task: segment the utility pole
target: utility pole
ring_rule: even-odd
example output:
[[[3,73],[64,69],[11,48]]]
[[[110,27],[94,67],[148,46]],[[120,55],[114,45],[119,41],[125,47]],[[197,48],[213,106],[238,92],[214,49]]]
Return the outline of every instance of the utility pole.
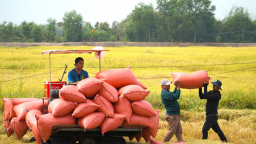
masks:
[[[244,29],[243,31],[243,43],[244,41]]]
[[[149,30],[149,43],[150,41],[150,28]]]

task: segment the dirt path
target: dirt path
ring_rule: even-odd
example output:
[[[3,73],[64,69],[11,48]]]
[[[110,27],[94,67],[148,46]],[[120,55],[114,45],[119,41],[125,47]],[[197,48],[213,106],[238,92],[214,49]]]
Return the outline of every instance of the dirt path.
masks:
[[[125,46],[138,47],[166,47],[177,46],[181,47],[194,46],[207,46],[226,47],[252,47],[256,46],[256,43],[186,43],[166,42],[75,42],[55,43],[14,43],[4,42],[0,42],[0,46],[9,47],[23,47],[42,46],[94,46],[113,47]]]

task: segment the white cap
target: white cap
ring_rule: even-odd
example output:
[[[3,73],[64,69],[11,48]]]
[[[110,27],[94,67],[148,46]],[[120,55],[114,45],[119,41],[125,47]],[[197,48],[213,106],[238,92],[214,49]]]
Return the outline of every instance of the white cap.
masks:
[[[167,79],[163,79],[161,82],[161,86],[164,85],[169,85],[173,82],[168,81]]]

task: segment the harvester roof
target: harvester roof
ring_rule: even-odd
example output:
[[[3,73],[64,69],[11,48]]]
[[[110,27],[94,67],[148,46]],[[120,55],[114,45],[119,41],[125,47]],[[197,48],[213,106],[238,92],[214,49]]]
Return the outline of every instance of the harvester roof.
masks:
[[[42,55],[47,54],[63,54],[78,53],[86,53],[91,54],[92,52],[96,52],[111,51],[109,50],[49,50],[47,51],[42,51],[41,53]]]

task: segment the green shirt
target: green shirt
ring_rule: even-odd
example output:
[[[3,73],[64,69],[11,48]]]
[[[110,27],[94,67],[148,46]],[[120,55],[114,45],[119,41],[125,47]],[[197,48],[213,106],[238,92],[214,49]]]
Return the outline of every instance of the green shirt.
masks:
[[[179,104],[177,100],[178,99],[180,98],[180,90],[178,90],[175,88],[176,89],[172,92],[166,90],[162,90],[161,95],[162,102],[166,109],[166,114],[169,115],[176,115],[180,114],[180,108]]]

